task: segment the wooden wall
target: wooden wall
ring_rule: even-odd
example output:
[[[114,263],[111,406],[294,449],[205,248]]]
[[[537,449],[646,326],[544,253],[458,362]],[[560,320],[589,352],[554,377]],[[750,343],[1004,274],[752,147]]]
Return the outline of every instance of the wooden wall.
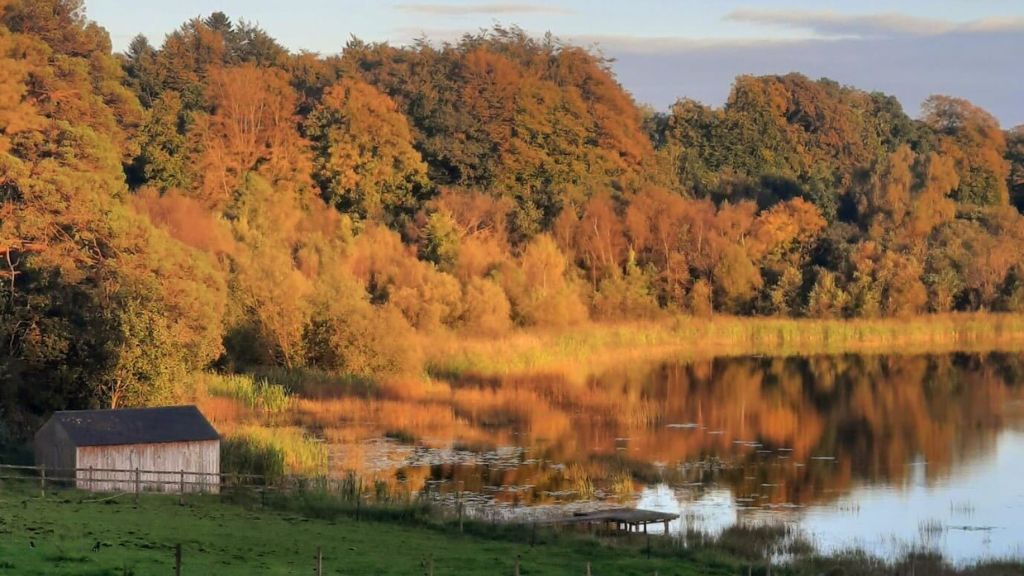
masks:
[[[71,441],[61,426],[50,420],[35,435],[34,444],[35,462],[36,466],[45,466],[47,470],[51,471],[50,475],[54,477],[64,477],[69,478],[76,464],[76,448]]]
[[[186,492],[218,492],[220,478],[199,476],[193,473],[220,474],[220,441],[214,441],[82,447],[77,448],[77,488],[94,491],[134,491],[136,482],[135,470],[154,472],[140,474],[141,489],[147,491],[178,492],[183,470]],[[96,469],[118,470],[113,472],[88,471],[90,467]]]

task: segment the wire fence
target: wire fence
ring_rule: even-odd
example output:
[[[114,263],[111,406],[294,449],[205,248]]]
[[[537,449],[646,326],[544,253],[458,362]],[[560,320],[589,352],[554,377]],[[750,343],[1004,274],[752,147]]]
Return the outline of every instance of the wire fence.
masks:
[[[167,470],[132,468],[52,468],[44,466],[0,464],[0,491],[4,482],[16,482],[24,484],[37,484],[40,496],[54,490],[74,490],[121,495],[133,495],[137,504],[141,494],[177,494],[181,503],[185,502],[186,495],[227,495],[244,494],[257,497],[265,504],[268,498],[275,495],[284,496],[299,493],[330,494],[335,500],[348,502],[358,508],[372,500],[381,500],[358,479],[297,476],[272,476],[238,473],[216,473],[185,470]],[[407,495],[404,501],[408,504],[412,499]]]

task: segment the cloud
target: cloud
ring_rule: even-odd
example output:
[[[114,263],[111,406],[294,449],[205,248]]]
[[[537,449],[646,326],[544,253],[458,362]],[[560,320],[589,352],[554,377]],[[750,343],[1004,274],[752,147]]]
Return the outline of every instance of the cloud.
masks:
[[[666,39],[652,44],[649,40],[622,37],[599,43],[604,54],[615,59],[612,66],[620,82],[640,101],[663,109],[682,96],[717,106],[723,103],[736,76],[746,74],[760,75],[799,72],[812,78],[825,77],[869,91],[879,91],[897,96],[911,115],[918,113],[920,103],[931,94],[946,94],[966,98],[997,116],[1005,127],[1024,123],[1024,75],[1020,74],[1019,54],[1024,53],[1024,34],[1013,29],[989,31],[964,30],[933,36],[904,36],[873,38],[809,38],[787,41],[715,42],[676,42]]]
[[[756,48],[768,45],[786,45],[802,42],[803,39],[727,38],[652,37],[628,35],[582,35],[568,36],[563,39],[574,45],[596,48],[603,52],[615,51],[620,52],[658,54],[685,51],[694,51],[727,48],[747,47]]]
[[[569,15],[575,13],[571,10],[561,7],[549,5],[526,3],[481,3],[477,4],[399,4],[394,7],[400,11],[433,16],[497,15],[522,14],[548,14]]]
[[[904,36],[933,36],[961,32],[991,32],[1024,31],[1024,17],[996,17],[963,22],[913,16],[893,12],[869,14],[848,14],[831,11],[740,9],[726,15],[726,20],[809,31],[820,36],[844,38],[874,38]]]
[[[736,76],[800,72],[812,78],[827,77],[844,84],[897,96],[912,116],[918,113],[920,103],[933,93],[963,97],[992,112],[1006,127],[1024,123],[1024,75],[1020,74],[1019,54],[1024,54],[1024,17],[991,18],[960,22],[886,14],[847,16],[827,12],[747,11],[732,13],[728,18],[812,30],[813,36],[774,38],[691,38],[675,36],[651,37],[628,34],[587,34],[562,36],[566,42],[594,49],[615,61],[611,65],[621,83],[641,102],[663,109],[682,96],[718,106],[724,102]],[[451,28],[411,28],[395,30],[396,40],[410,40],[426,34],[434,42],[455,41],[464,33],[478,30]],[[534,35],[543,31],[530,29]]]

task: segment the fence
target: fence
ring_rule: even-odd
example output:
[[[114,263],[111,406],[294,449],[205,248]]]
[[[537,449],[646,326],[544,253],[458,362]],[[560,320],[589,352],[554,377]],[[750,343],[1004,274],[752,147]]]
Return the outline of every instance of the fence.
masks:
[[[309,479],[294,477],[273,478],[261,475],[140,469],[88,468],[71,468],[57,469],[39,466],[0,464],[0,481],[38,482],[40,494],[44,496],[47,489],[75,489],[93,492],[133,493],[137,500],[140,493],[154,493],[177,494],[183,499],[186,494],[218,494],[233,490],[245,490],[263,493],[270,491],[287,492],[310,483]]]
[[[286,496],[302,491],[321,490],[338,497],[348,505],[346,512],[357,520],[399,518],[404,516],[382,516],[380,507],[365,507],[373,500],[365,490],[372,487],[354,478],[338,480],[292,476],[276,477],[249,474],[177,472],[161,470],[80,468],[66,469],[52,469],[41,466],[0,464],[0,491],[6,481],[37,483],[42,497],[50,490],[81,489],[96,492],[117,492],[111,499],[127,493],[134,495],[136,506],[140,504],[140,494],[149,492],[179,495],[180,503],[184,505],[186,494],[218,494],[222,496],[237,491],[251,494],[262,500],[262,506],[277,506],[267,494]],[[534,547],[538,539],[538,528],[545,531],[547,539],[563,530],[562,523],[532,521],[528,525],[479,516],[473,519],[472,533],[507,539]],[[459,532],[463,531],[466,512],[461,485],[453,500],[445,501],[429,490],[414,500],[406,493],[405,507],[442,503],[440,507],[428,509],[435,520],[451,523]],[[635,534],[620,534],[618,538],[633,546],[640,544],[650,560],[654,545],[663,550],[686,546],[677,538]],[[181,575],[183,556],[187,553],[179,543],[172,546],[175,574]],[[327,558],[318,545],[313,560],[315,574],[322,575]],[[433,557],[429,556],[423,560],[424,574],[433,575]],[[772,557],[767,555],[764,562],[767,576],[771,574]],[[516,556],[512,573],[519,575],[521,558]],[[585,568],[587,576],[591,575],[591,564],[587,562]],[[401,500],[391,500],[394,505],[402,506]],[[379,495],[376,504],[382,504]]]

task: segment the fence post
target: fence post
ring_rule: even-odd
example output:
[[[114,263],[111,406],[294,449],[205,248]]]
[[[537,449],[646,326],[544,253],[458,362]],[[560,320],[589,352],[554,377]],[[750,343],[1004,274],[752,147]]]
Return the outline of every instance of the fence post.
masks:
[[[520,557],[518,554],[515,561],[514,570],[514,576],[520,576]]]
[[[322,548],[318,546],[317,548],[316,563],[316,571],[315,569],[316,576],[323,576],[323,565]]]
[[[46,475],[46,468],[45,464],[40,467],[40,497],[43,498],[45,497]]]
[[[94,474],[94,467],[90,465],[89,470],[88,483],[88,487],[89,491],[95,491]]]
[[[181,576],[182,556],[182,546],[180,543],[175,546],[175,576]]]
[[[135,505],[138,507],[141,488],[141,472],[139,467],[136,467],[135,472]]]
[[[457,500],[457,505],[459,528],[461,534],[464,530],[464,513],[463,490],[464,485],[463,481],[459,481],[458,485]]]
[[[185,505],[185,487],[184,470],[182,469],[180,470],[179,485],[179,505]]]
[[[586,576],[592,576],[591,569],[591,563],[588,561],[586,564]]]

